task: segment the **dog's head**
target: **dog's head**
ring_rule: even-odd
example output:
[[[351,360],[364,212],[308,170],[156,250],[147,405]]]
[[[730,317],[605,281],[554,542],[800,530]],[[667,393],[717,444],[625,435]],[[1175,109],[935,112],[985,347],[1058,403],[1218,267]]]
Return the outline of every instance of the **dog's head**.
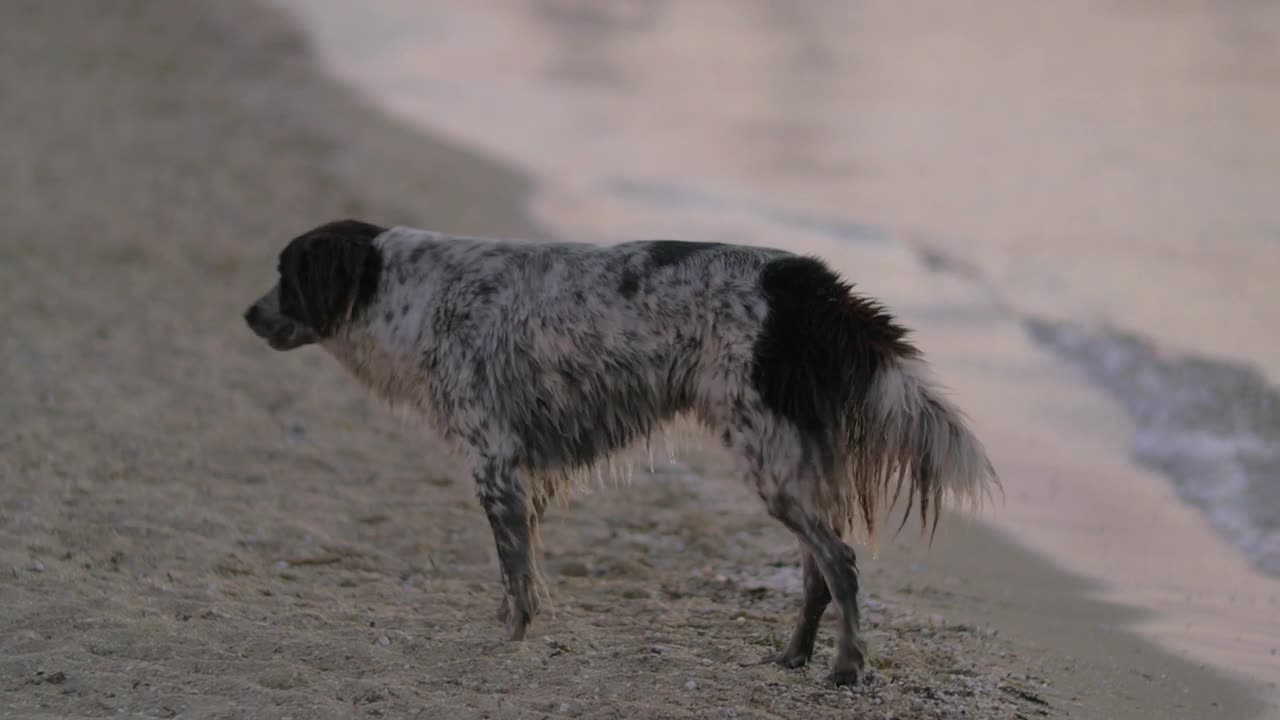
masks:
[[[282,351],[321,341],[331,336],[358,315],[376,293],[382,266],[381,255],[372,241],[387,229],[355,220],[343,220],[320,226],[292,240],[280,255],[278,269],[280,277],[276,285],[246,311],[244,318],[251,329],[274,349]]]

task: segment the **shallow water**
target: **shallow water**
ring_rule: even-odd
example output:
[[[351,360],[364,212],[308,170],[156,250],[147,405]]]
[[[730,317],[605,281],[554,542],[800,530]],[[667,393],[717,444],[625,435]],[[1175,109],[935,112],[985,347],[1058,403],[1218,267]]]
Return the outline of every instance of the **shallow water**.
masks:
[[[1171,478],[1183,498],[1204,510],[1214,525],[1266,572],[1280,576],[1280,436],[1280,392],[1269,386],[1256,370],[1239,363],[1182,356],[1163,356],[1148,342],[1133,335],[1106,329],[1093,330],[1029,320],[1028,329],[1039,342],[1080,366],[1089,378],[1121,403],[1137,427],[1133,439],[1134,454],[1143,463]]]
[[[556,0],[492,3],[380,2],[378,13],[338,0],[278,0],[299,15],[333,70],[402,118],[524,168],[541,184],[534,212],[554,231],[568,237],[616,240],[658,236],[763,244],[819,254],[904,317],[985,438],[1006,481],[1007,504],[988,517],[1075,571],[1104,580],[1112,597],[1158,610],[1146,629],[1172,646],[1261,678],[1280,676],[1280,660],[1268,652],[1280,639],[1280,585],[1254,568],[1277,570],[1280,438],[1273,386],[1280,382],[1280,283],[1280,5],[1272,3],[963,0],[959,2],[706,2]]]

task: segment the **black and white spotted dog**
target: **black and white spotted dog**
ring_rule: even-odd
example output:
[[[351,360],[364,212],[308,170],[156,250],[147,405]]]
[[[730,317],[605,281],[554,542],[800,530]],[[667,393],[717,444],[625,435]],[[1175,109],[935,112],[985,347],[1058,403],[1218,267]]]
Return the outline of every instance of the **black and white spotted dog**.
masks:
[[[280,256],[278,284],[246,311],[247,324],[278,351],[318,343],[383,400],[417,412],[465,453],[495,538],[505,591],[506,635],[519,641],[539,609],[532,538],[539,514],[552,493],[569,478],[650,434],[678,415],[692,416],[743,462],[746,480],[762,499],[768,512],[797,536],[803,551],[804,599],[790,644],[770,660],[798,668],[811,658],[821,615],[834,596],[840,628],[832,679],[839,684],[857,682],[864,666],[864,648],[858,637],[857,578],[854,551],[841,538],[857,524],[873,531],[878,514],[905,486],[925,525],[935,525],[943,496],[976,502],[997,480],[984,450],[934,384],[905,331],[878,304],[859,296],[821,261],[777,250],[721,244],[645,240],[612,246],[484,240],[347,220],[323,225],[291,241]]]

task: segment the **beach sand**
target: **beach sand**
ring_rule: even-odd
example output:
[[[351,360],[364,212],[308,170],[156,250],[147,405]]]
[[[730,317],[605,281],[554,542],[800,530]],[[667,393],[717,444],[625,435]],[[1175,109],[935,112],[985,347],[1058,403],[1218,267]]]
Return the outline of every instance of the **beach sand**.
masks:
[[[1253,717],[1268,711],[1254,688],[1165,653],[1125,629],[1136,613],[1089,598],[1094,589],[971,520],[949,516],[927,554],[906,531],[876,558],[860,549],[872,679],[851,691],[822,684],[831,655],[828,627],[812,668],[738,667],[782,643],[799,596],[793,542],[768,520],[715,454],[695,452],[552,511],[543,538],[554,606],[522,645],[499,642],[497,572],[487,528],[460,465],[422,428],[389,416],[317,350],[273,354],[244,329],[239,313],[273,280],[275,256],[288,238],[326,219],[349,215],[473,234],[544,235],[524,214],[529,182],[500,165],[398,126],[319,74],[295,29],[279,17],[241,0],[213,4],[171,0],[113,4],[7,3],[0,7],[0,157],[0,330],[0,717],[806,718],[843,717]]]

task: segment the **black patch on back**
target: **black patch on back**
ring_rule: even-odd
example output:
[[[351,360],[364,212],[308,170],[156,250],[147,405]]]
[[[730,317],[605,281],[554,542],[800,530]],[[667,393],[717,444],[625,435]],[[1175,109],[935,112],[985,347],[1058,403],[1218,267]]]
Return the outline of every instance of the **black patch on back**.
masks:
[[[322,338],[329,337],[346,319],[359,317],[376,295],[383,267],[381,255],[372,241],[388,229],[361,221],[349,219],[327,223],[297,237],[283,251],[280,258],[281,290],[281,312],[288,317],[312,329]]]
[[[852,287],[818,259],[802,257],[786,257],[769,262],[762,271],[760,284],[769,306],[762,332],[754,347],[752,382],[769,411],[794,423],[810,441],[816,441],[826,452],[834,451],[832,431],[851,418],[861,417],[866,395],[881,365],[895,357],[913,357],[919,353],[906,339],[907,332],[879,304],[852,292]],[[855,435],[864,429],[853,427]]]
[[[618,287],[618,291],[625,299],[631,299],[635,295],[639,288],[640,275],[628,267],[623,273]]]
[[[652,269],[658,269],[679,264],[692,256],[707,250],[723,247],[722,243],[693,242],[669,240],[650,241],[648,252],[649,262]]]

